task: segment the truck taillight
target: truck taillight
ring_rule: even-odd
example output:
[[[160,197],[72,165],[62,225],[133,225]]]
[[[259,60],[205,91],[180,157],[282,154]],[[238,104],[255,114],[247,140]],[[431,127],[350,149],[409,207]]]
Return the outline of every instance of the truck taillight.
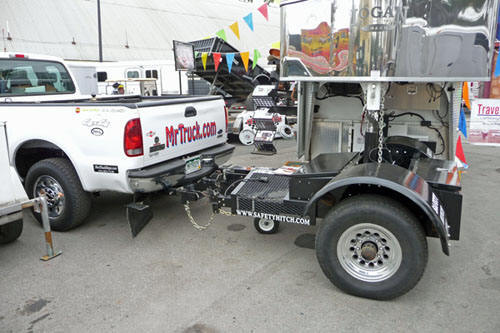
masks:
[[[139,118],[135,118],[128,121],[125,126],[124,135],[124,150],[126,155],[130,157],[139,156],[143,155],[143,144],[141,123]]]
[[[226,130],[226,134],[228,131],[228,109],[225,105],[224,110],[225,108],[225,120]]]

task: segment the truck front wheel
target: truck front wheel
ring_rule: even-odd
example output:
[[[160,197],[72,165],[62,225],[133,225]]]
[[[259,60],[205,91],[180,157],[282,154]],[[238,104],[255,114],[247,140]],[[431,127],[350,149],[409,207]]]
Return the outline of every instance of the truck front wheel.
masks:
[[[72,165],[67,159],[61,158],[49,158],[36,163],[30,168],[26,177],[25,186],[27,194],[31,198],[37,197],[43,194],[47,199],[49,220],[52,229],[58,231],[63,231],[71,229],[81,224],[88,215],[90,211],[91,201],[90,194],[84,191],[77,174]],[[35,212],[35,216],[41,224],[41,215]]]
[[[398,202],[386,197],[375,195],[360,195],[342,201],[328,213],[318,230],[316,237],[316,252],[319,263],[323,271],[335,286],[350,294],[363,297],[382,300],[392,299],[404,294],[410,290],[418,283],[426,267],[428,254],[424,230],[414,215]]]

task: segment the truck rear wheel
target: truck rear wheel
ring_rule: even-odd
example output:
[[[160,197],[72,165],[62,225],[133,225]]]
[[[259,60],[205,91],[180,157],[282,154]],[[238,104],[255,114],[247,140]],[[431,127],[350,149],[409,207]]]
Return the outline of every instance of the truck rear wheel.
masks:
[[[424,231],[417,219],[401,204],[387,197],[375,195],[360,195],[342,201],[327,214],[318,230],[316,237],[316,252],[319,263],[323,271],[332,283],[340,289],[352,295],[381,300],[391,299],[403,295],[414,287],[422,276],[426,266],[428,256],[427,243]]]
[[[83,222],[90,212],[91,200],[90,194],[84,191],[77,174],[72,165],[67,159],[61,158],[49,158],[36,163],[30,168],[26,177],[25,186],[27,194],[31,198],[37,197],[43,194],[47,197],[48,212],[51,228],[57,231],[63,231],[71,229],[79,225]],[[41,214],[35,213],[35,216],[41,224]]]
[[[23,229],[23,219],[15,221],[0,226],[0,244],[6,244],[12,242],[18,238],[21,234]]]

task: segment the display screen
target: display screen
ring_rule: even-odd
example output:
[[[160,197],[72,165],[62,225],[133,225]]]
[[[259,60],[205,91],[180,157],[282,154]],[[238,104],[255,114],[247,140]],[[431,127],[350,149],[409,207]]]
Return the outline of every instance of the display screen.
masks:
[[[195,68],[194,52],[194,48],[193,44],[176,41],[174,39],[173,44],[174,48],[175,68],[178,71],[193,71]]]

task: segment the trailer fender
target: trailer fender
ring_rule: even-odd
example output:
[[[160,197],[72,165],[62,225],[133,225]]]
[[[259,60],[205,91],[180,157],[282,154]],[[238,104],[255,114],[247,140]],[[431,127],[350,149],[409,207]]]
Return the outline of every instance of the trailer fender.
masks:
[[[412,172],[399,166],[386,163],[366,163],[346,168],[316,193],[310,200],[305,209],[304,215],[314,215],[311,211],[315,205],[321,198],[327,194],[332,194],[338,202],[344,198],[346,190],[355,186],[368,186],[372,188],[374,193],[384,191],[393,193],[395,192],[402,196],[412,203],[426,218],[426,222],[431,223],[432,227],[436,230],[441,242],[443,252],[449,256],[449,239],[448,226],[443,207],[438,198],[433,192],[431,187],[423,178]]]

